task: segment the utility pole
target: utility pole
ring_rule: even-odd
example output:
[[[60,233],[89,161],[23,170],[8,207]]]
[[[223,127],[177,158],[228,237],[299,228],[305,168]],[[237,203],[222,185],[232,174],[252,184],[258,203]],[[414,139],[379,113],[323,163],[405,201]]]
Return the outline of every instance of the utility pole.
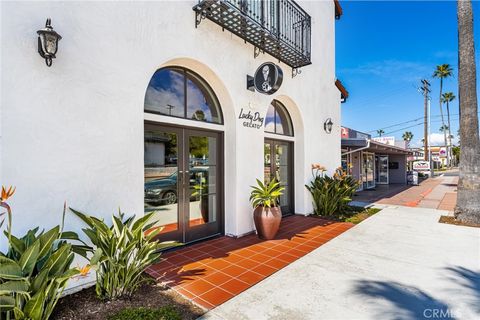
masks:
[[[429,119],[428,112],[428,104],[430,89],[430,84],[426,79],[422,79],[421,82],[422,82],[422,86],[420,89],[424,97],[424,160],[426,161],[430,161],[429,150],[428,145],[428,117]]]

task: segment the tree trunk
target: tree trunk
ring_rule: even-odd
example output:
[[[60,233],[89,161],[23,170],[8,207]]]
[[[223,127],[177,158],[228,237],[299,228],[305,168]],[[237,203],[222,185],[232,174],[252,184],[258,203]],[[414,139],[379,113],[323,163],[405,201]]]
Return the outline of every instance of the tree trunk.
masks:
[[[473,34],[473,17],[471,1],[458,0],[457,4],[459,56],[459,78],[460,134],[460,170],[457,200],[457,205],[455,209],[455,216],[459,221],[467,222],[480,223],[480,145],[478,115],[477,97],[476,88],[476,75],[475,52]]]
[[[442,100],[443,82],[443,78],[440,78],[440,90],[439,101],[441,116],[442,126],[444,130],[443,129],[444,138],[444,142],[445,150],[447,150],[447,137],[445,127],[444,117],[443,113]],[[448,155],[447,157],[447,167],[448,165]]]
[[[447,111],[448,130],[448,141],[447,152],[448,162],[450,169],[452,166],[452,155],[451,151],[452,147],[451,142],[451,131],[450,122],[449,103],[450,102],[446,101]]]

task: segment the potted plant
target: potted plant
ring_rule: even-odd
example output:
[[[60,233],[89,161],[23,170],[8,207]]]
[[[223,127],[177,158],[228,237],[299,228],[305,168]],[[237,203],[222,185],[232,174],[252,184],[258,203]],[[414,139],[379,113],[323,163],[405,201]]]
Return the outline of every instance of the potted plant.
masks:
[[[279,197],[284,189],[276,179],[272,179],[269,183],[263,183],[257,179],[257,186],[251,186],[252,189],[250,199],[254,209],[254,221],[258,236],[262,239],[270,240],[274,238],[279,228],[282,217],[281,209],[279,206]]]
[[[206,182],[206,178],[202,177],[201,176],[200,182],[193,187],[195,191],[192,194],[193,197],[198,197],[200,201],[200,210],[202,218],[204,223],[208,223],[209,221],[209,204],[208,187],[208,183]]]

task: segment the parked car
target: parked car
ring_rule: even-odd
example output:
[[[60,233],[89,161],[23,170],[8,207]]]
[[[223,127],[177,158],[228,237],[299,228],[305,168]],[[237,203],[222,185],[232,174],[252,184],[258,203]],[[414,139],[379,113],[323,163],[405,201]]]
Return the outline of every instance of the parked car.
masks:
[[[176,171],[169,176],[151,180],[145,183],[145,193],[144,197],[146,203],[158,205],[165,205],[177,203],[178,198],[177,191],[178,172]],[[195,192],[194,186],[200,183],[202,177],[208,181],[208,169],[205,167],[196,167],[190,169],[189,173],[190,175],[190,188],[191,194]],[[190,199],[195,200],[195,196]]]

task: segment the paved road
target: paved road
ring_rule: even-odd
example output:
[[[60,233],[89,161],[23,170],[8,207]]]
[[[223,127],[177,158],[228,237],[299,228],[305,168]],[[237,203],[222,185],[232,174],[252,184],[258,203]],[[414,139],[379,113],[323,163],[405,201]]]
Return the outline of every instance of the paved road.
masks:
[[[480,319],[480,229],[454,226],[437,223],[439,216],[447,212],[434,209],[399,207],[391,206],[278,272],[246,291],[206,314],[204,319],[253,319],[257,320],[266,319],[413,319]]]

